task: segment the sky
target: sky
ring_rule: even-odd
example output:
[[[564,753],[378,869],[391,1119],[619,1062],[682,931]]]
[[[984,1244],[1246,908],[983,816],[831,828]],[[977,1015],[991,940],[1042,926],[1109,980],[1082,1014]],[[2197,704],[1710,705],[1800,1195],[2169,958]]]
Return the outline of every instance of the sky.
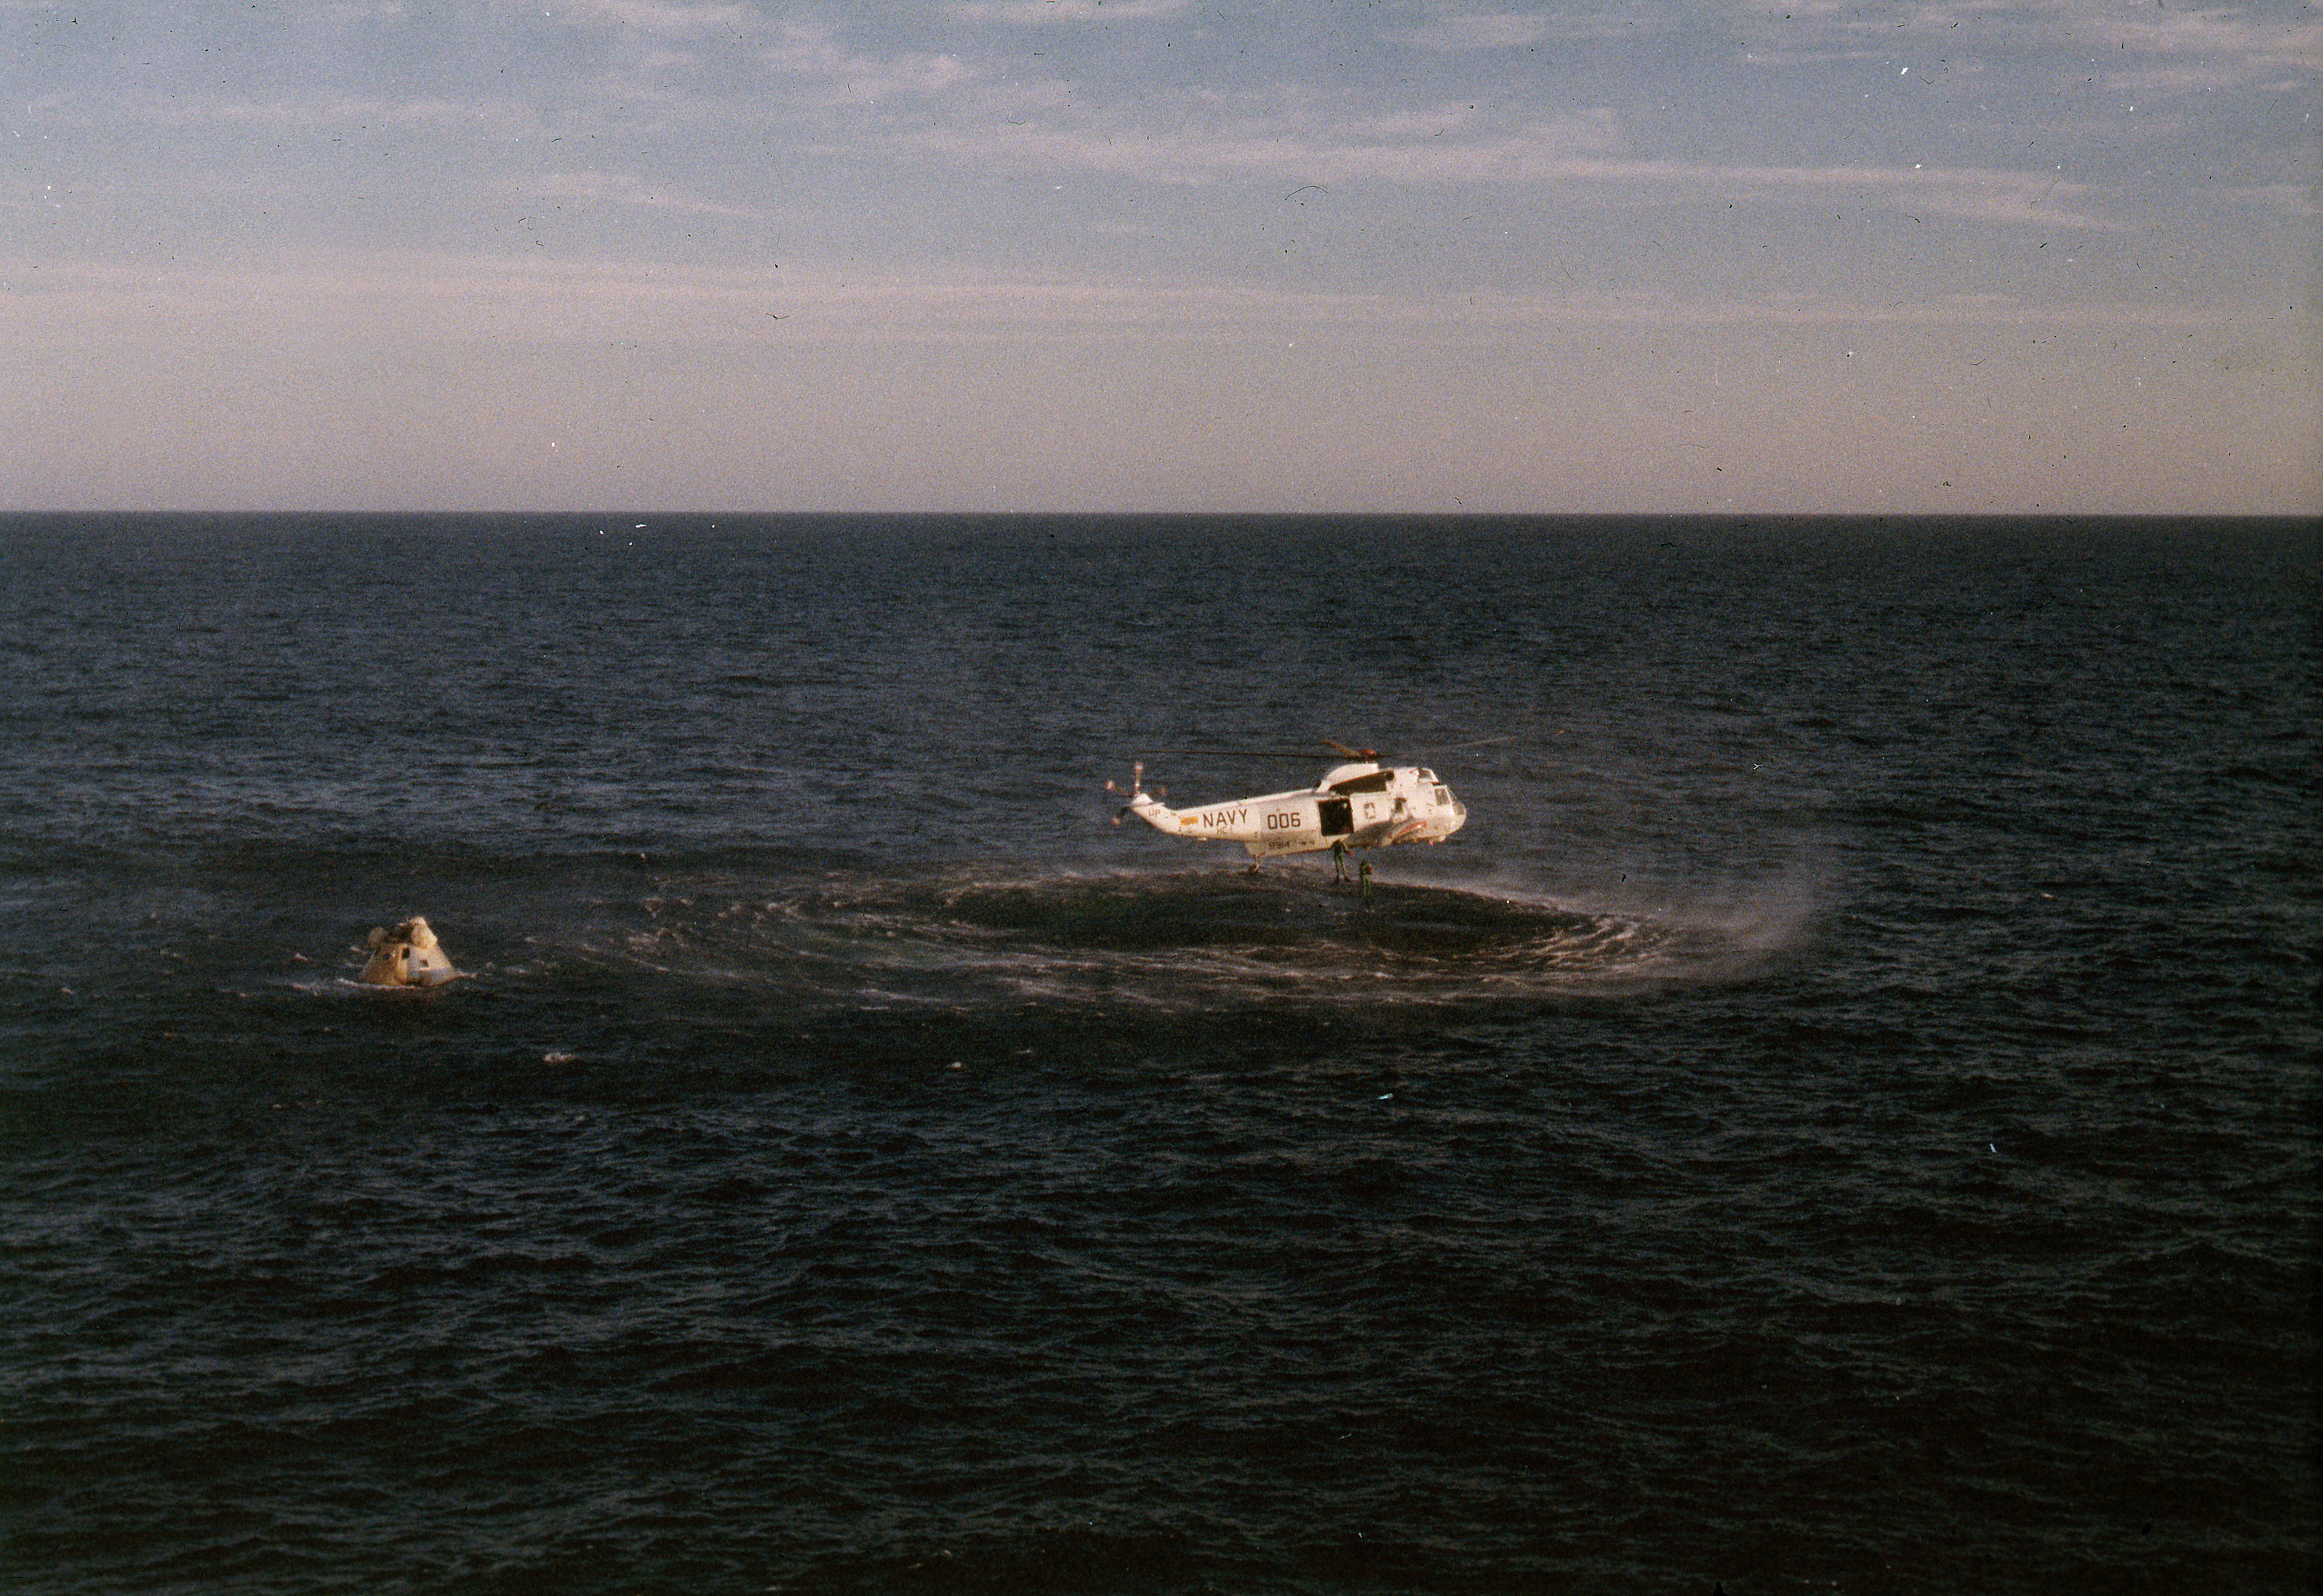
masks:
[[[2323,511],[2317,187],[2323,22],[2316,4],[2085,0],[1494,5],[1410,0],[920,0],[813,6],[761,0],[0,0],[0,509],[497,509],[2284,514]]]

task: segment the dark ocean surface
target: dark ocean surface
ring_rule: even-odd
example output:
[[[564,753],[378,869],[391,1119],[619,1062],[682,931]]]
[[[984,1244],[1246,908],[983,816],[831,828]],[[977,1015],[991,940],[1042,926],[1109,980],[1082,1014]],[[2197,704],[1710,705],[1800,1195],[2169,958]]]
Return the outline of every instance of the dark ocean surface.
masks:
[[[2307,523],[621,518],[0,518],[0,1589],[57,1592],[721,1592],[2284,1591],[2318,1581],[2318,531]],[[1106,822],[1133,760],[1186,803],[1312,783],[1329,737],[1434,766],[1471,812],[1450,844],[1380,851],[1368,903],[1318,856],[1269,863]],[[367,931],[424,913],[470,979],[426,994],[356,984]]]

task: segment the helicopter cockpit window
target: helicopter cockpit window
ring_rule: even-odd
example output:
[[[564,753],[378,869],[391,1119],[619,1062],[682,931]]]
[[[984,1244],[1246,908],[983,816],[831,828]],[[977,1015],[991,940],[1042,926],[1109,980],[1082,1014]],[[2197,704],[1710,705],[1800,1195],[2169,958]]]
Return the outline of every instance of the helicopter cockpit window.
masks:
[[[1448,790],[1445,785],[1438,784],[1434,787],[1434,796],[1438,804],[1448,806],[1452,800]]]

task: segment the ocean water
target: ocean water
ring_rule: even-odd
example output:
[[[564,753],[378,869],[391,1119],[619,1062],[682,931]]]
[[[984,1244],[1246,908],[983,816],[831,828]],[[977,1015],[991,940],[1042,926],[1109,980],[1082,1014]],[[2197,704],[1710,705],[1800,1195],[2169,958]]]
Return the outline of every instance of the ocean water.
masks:
[[[14,1592],[2307,1591],[2318,1578],[2316,1079],[2318,536],[2313,523],[623,517],[0,519],[0,1584]],[[1304,784],[1330,762],[1327,737],[1433,766],[1470,810],[1450,844],[1379,851],[1368,901],[1318,856],[1268,863],[1106,822],[1133,760],[1184,803]],[[425,994],[361,986],[364,933],[424,913],[468,978]]]

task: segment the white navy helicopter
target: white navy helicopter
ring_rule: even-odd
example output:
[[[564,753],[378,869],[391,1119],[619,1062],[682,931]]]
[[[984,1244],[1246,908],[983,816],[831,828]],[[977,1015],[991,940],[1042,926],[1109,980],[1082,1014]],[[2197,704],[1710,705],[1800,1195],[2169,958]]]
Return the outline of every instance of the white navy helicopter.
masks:
[[[1254,873],[1260,861],[1277,856],[1331,850],[1337,873],[1343,875],[1345,852],[1409,842],[1439,843],[1463,828],[1468,812],[1431,769],[1422,766],[1390,766],[1380,763],[1376,749],[1358,749],[1327,738],[1319,740],[1349,761],[1328,768],[1314,786],[1180,809],[1171,809],[1143,787],[1143,762],[1136,763],[1126,802],[1112,818],[1115,825],[1132,813],[1169,836],[1201,841],[1239,842],[1247,850]],[[1238,750],[1188,750],[1241,757],[1255,757]],[[1120,793],[1117,784],[1106,782],[1107,792]]]

